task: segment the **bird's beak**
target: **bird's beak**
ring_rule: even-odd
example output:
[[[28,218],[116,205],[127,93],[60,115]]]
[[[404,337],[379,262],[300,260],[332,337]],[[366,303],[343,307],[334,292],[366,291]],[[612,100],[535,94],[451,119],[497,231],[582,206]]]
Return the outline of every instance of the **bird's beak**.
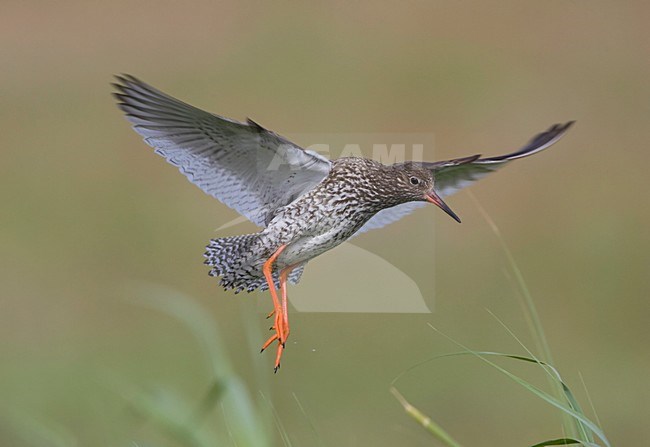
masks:
[[[436,194],[433,189],[425,194],[425,200],[436,205],[444,211],[455,220],[459,223],[461,223],[460,219],[442,199]]]

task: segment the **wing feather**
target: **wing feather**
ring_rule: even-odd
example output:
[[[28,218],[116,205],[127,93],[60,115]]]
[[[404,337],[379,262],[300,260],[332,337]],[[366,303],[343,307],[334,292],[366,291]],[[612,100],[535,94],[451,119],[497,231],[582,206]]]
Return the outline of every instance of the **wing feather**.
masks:
[[[504,155],[486,158],[476,155],[456,159],[423,164],[433,172],[435,189],[439,196],[444,197],[452,194],[506,165],[513,160],[529,156],[549,147],[560,139],[575,122],[572,121],[564,124],[557,124],[532,138],[525,146],[514,152]],[[371,230],[383,227],[397,221],[426,204],[425,202],[410,202],[380,211],[355,233],[355,236]]]
[[[206,112],[176,99],[129,75],[117,76],[118,83],[113,84],[117,90],[114,95],[118,101],[118,106],[147,144],[154,148],[155,152],[177,167],[192,182],[204,191],[240,213],[259,226],[264,226],[277,209],[286,205],[322,181],[330,171],[331,165],[327,159],[311,151],[306,151],[282,137],[265,129],[251,120],[243,123]]]
[[[411,213],[417,209],[426,205],[426,202],[408,202],[389,208],[382,210],[377,213],[360,228],[353,236],[359,235],[371,230],[381,228],[397,221]]]
[[[499,169],[514,160],[535,154],[549,147],[560,139],[575,122],[571,121],[564,124],[556,124],[544,132],[540,133],[531,139],[525,146],[518,150],[508,154],[486,158],[476,156],[425,164],[433,173],[435,190],[442,197],[448,196],[468,186],[474,182]]]

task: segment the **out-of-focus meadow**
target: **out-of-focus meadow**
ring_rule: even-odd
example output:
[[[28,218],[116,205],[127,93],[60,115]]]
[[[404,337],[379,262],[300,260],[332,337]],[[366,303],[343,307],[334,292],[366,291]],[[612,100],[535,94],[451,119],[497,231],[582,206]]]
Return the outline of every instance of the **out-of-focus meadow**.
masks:
[[[432,445],[432,439],[406,415],[389,391],[390,380],[417,362],[458,349],[426,323],[474,349],[526,353],[487,310],[497,315],[528,345],[534,347],[504,253],[470,196],[464,191],[446,201],[464,219],[461,226],[430,206],[387,228],[361,236],[354,244],[384,258],[418,283],[433,314],[292,312],[292,333],[280,373],[272,375],[273,353],[257,354],[268,323],[262,317],[271,299],[222,291],[200,263],[208,238],[254,231],[251,223],[218,232],[214,229],[238,215],[201,192],[148,148],[126,123],[110,97],[112,73],[129,72],[196,106],[240,120],[247,116],[303,145],[301,134],[433,133],[436,149],[424,155],[439,159],[513,149],[551,124],[575,119],[578,123],[556,147],[508,167],[472,187],[472,193],[498,225],[532,292],[558,369],[591,415],[589,397],[608,436],[614,445],[638,445],[650,438],[649,331],[650,249],[648,191],[650,100],[650,5],[646,2],[501,2],[497,5],[465,2],[393,3],[343,2],[307,5],[296,2],[6,2],[0,15],[1,100],[0,165],[0,445],[192,445],[175,431],[137,409],[142,395],[151,390],[151,408],[178,410],[199,407],[220,368],[230,368],[250,395],[268,434],[279,444],[343,446]],[[401,379],[399,390],[464,444],[473,446],[526,445],[562,435],[559,412],[473,358],[431,361]],[[343,249],[330,251],[307,268],[301,285],[290,290],[294,296],[309,290],[311,298],[370,299],[361,295],[380,279],[367,271],[360,276]],[[182,304],[181,296],[205,310],[189,320],[215,326],[226,348],[213,361],[185,323],[155,308],[161,301]],[[226,438],[243,416],[218,403],[201,428]],[[527,379],[546,385],[536,367],[506,364]]]

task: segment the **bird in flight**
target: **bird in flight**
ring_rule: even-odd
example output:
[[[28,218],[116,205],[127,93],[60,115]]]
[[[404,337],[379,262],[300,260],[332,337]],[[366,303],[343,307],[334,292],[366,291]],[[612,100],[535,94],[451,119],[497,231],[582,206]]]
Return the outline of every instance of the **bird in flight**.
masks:
[[[329,160],[315,152],[304,149],[249,119],[241,122],[204,111],[172,97],[129,75],[117,76],[115,97],[120,108],[144,141],[202,190],[241,214],[262,229],[257,233],[210,240],[205,256],[211,276],[219,277],[221,286],[236,292],[269,289],[273,302],[274,334],[263,344],[262,352],[276,341],[277,347],[274,369],[276,373],[290,332],[287,301],[287,283],[297,284],[308,261],[354,236],[393,223],[427,202],[436,205],[459,223],[459,218],[442,199],[514,160],[537,153],[557,142],[574,123],[557,124],[534,137],[521,149],[505,155],[483,158],[479,155],[434,162],[406,162],[387,165],[367,158],[347,157]]]

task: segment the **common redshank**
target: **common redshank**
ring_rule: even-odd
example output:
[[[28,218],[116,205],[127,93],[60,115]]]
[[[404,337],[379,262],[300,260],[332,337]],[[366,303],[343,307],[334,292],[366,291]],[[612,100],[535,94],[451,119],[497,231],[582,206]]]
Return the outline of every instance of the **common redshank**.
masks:
[[[207,246],[205,264],[211,267],[209,274],[220,278],[220,285],[236,292],[269,289],[273,303],[274,334],[263,344],[262,351],[277,341],[274,369],[277,373],[290,330],[287,301],[287,283],[297,284],[308,261],[342,243],[354,235],[392,223],[428,202],[436,205],[458,222],[459,218],[442,199],[512,161],[541,151],[559,140],[574,122],[558,124],[532,138],[524,147],[506,155],[484,158],[478,155],[437,162],[405,162],[388,165],[370,159],[350,157],[329,160],[314,152],[300,147],[249,119],[244,123],[203,111],[170,96],[129,75],[122,75],[114,85],[119,107],[145,142],[202,190],[240,213],[262,229],[258,233],[214,239]]]

